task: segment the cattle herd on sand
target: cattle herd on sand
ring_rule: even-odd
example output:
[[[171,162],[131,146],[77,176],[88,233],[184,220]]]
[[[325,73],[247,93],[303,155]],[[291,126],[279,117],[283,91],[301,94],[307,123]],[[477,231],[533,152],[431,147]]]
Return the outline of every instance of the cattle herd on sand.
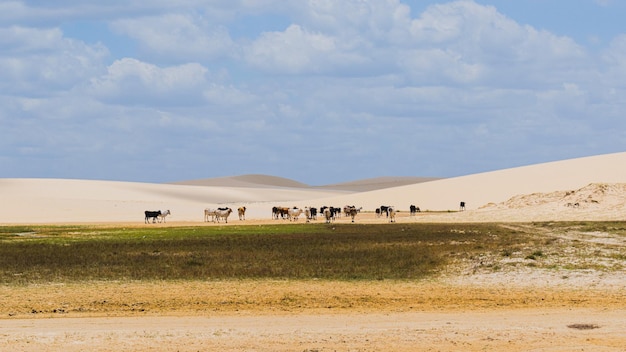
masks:
[[[337,207],[325,206],[319,208],[307,206],[303,208],[276,206],[272,207],[272,219],[281,220],[297,221],[303,215],[307,223],[318,219],[318,215],[327,223],[332,223],[338,218],[342,216],[351,218],[351,222],[355,222],[356,216],[361,212],[363,208],[352,205],[347,205],[342,208]],[[227,207],[220,207],[215,209],[211,208],[204,209],[204,222],[223,222],[228,223],[228,218],[234,209]],[[155,211],[145,210],[145,224],[165,222],[166,215],[171,215],[171,210],[157,210]],[[395,222],[398,209],[394,206],[387,206],[383,205],[375,209],[375,213],[377,217],[386,216],[390,222]],[[239,220],[245,220],[246,207],[242,206],[237,209]],[[414,205],[410,205],[410,216],[414,216],[418,212],[420,212],[420,208]]]

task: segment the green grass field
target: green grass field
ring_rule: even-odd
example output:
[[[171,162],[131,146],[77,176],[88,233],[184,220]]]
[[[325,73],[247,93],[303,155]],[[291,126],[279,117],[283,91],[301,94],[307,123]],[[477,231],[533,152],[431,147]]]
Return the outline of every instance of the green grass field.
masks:
[[[568,238],[568,234],[604,233],[621,240],[626,234],[625,223],[587,223],[489,224],[334,224],[297,224],[195,227],[137,228],[74,226],[34,226],[0,227],[0,282],[4,284],[22,284],[50,282],[77,282],[93,280],[203,280],[248,279],[411,280],[428,278],[455,264],[475,261],[488,270],[503,270],[502,259],[520,258],[521,265],[550,268],[597,268],[597,261],[590,258],[611,258],[611,264],[602,264],[605,270],[621,269],[626,256],[622,245],[589,244],[576,238]],[[574,251],[574,256],[586,260],[561,259],[566,250]]]

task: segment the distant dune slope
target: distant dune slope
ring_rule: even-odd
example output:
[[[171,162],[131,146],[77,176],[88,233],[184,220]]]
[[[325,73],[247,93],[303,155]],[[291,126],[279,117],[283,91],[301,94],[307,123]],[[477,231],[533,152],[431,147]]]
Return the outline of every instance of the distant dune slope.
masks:
[[[356,192],[368,191],[394,187],[431,181],[441,179],[432,177],[415,177],[411,176],[399,177],[379,177],[319,186],[311,186],[291,179],[275,176],[256,174],[250,174],[248,175],[232,176],[173,182],[169,184],[221,187],[271,187],[294,188],[308,188],[324,190],[336,190]]]
[[[257,174],[252,174],[248,175],[212,178],[172,182],[171,184],[203,186],[228,187],[274,187],[297,188],[309,188],[309,186],[300,182],[286,178],[274,176]]]
[[[350,191],[357,192],[362,192],[396,187],[440,180],[442,178],[428,177],[412,177],[382,177],[366,179],[349,182],[321,186],[315,187],[321,189],[329,189]]]
[[[626,153],[617,153],[597,156],[573,159],[514,168],[428,182],[380,190],[352,194],[336,197],[317,199],[316,203],[329,204],[355,204],[370,210],[381,205],[394,205],[402,209],[408,209],[412,203],[424,210],[458,210],[460,201],[465,201],[467,209],[476,209],[486,204],[502,202],[516,195],[540,192],[550,192],[560,190],[578,189],[592,183],[626,183]]]

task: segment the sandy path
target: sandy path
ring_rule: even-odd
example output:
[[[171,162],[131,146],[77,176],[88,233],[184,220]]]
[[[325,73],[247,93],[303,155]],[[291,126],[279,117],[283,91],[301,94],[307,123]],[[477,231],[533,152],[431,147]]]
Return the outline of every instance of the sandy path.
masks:
[[[585,309],[534,310],[449,313],[415,313],[312,315],[284,315],[193,317],[133,317],[89,318],[6,320],[0,321],[0,335],[5,342],[2,350],[37,351],[117,351],[121,350],[148,351],[164,350],[189,351],[389,351],[429,350],[436,351],[569,351],[577,350],[610,351],[623,351],[626,344],[626,322],[624,310],[613,311]],[[570,327],[576,325],[584,329]]]
[[[609,281],[605,287],[593,288],[577,285],[558,288],[545,285],[507,288],[498,283],[481,283],[477,285],[416,282],[388,282],[227,281],[223,282],[102,283],[62,285],[43,285],[19,287],[0,287],[0,346],[1,351],[253,351],[492,351],[573,351],[623,351],[626,344],[626,292]],[[568,328],[572,325],[590,329]]]

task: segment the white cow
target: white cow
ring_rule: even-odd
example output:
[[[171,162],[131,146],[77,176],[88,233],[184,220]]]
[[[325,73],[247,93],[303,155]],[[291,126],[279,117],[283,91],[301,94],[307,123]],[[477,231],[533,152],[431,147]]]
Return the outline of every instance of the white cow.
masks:
[[[211,221],[214,222],[216,221],[217,213],[216,215],[217,210],[215,209],[206,208],[205,210],[204,208],[204,221],[207,222],[209,221],[209,218],[211,218]]]
[[[391,223],[392,222],[396,222],[396,217],[395,219],[396,214],[396,210],[394,206],[389,206],[387,209],[387,215],[389,218]]]
[[[219,223],[220,219],[223,218],[227,224],[228,215],[229,216],[232,212],[233,210],[230,208],[218,208],[215,213],[216,215],[217,222]]]
[[[289,219],[293,221],[297,221],[299,216],[303,213],[303,210],[295,207],[289,209],[288,212]]]
[[[161,210],[160,213],[157,218],[159,223],[161,222],[165,223],[165,218],[166,216],[171,214],[170,210]]]

